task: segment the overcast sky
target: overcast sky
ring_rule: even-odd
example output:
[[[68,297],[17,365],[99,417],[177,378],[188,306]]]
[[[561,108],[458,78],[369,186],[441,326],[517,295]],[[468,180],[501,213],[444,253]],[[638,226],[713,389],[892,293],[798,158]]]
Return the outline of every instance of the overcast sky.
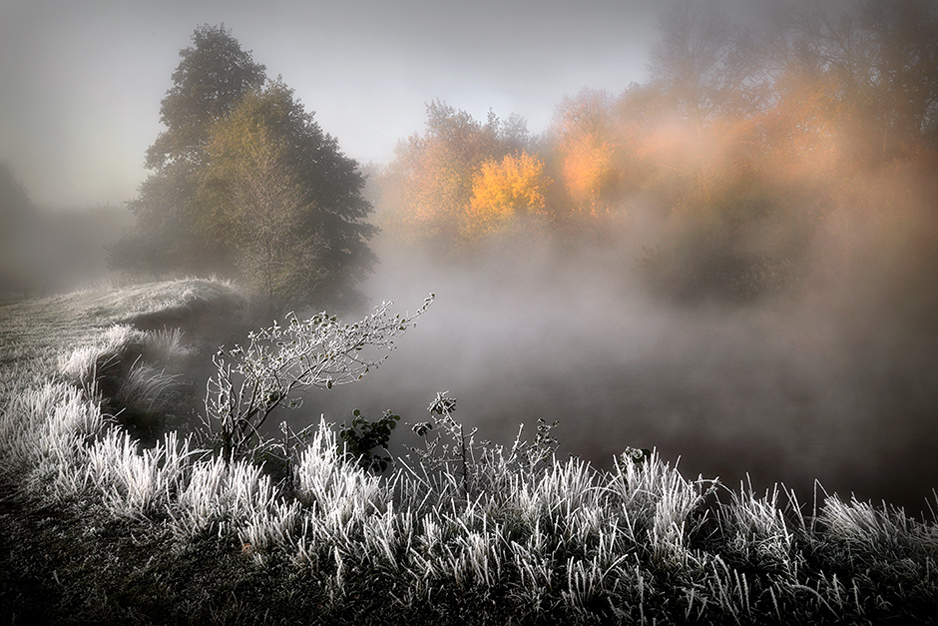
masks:
[[[645,81],[649,46],[654,43],[659,10],[676,0],[344,0],[329,2],[310,0],[234,1],[214,0],[0,0],[0,159],[11,166],[35,204],[46,209],[120,204],[133,197],[147,172],[143,167],[144,152],[161,130],[158,110],[180,56],[196,25],[223,23],[273,78],[280,74],[326,131],[337,138],[345,154],[362,162],[389,162],[397,140],[423,129],[426,103],[438,98],[483,120],[490,107],[502,118],[517,112],[526,118],[531,132],[543,131],[560,99],[588,86],[618,93],[630,83]]]

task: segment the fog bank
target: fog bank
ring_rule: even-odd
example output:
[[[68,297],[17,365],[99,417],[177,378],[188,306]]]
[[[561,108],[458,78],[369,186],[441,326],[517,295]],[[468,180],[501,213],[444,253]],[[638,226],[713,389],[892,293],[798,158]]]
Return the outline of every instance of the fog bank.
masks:
[[[396,310],[415,309],[429,292],[437,294],[434,305],[400,341],[387,362],[360,383],[315,393],[292,421],[299,424],[322,412],[332,422],[348,421],[354,407],[373,420],[388,408],[412,423],[428,419],[426,407],[439,390],[458,398],[456,418],[479,429],[477,438],[509,444],[522,423],[532,435],[538,418],[559,421],[560,453],[578,455],[604,468],[627,446],[657,448],[665,460],[679,461],[684,474],[718,477],[732,487],[748,475],[758,488],[782,481],[808,500],[816,478],[829,492],[920,508],[938,481],[938,467],[930,453],[938,443],[934,392],[938,376],[924,336],[909,341],[874,298],[863,299],[846,287],[823,281],[801,292],[747,306],[719,304],[669,305],[648,295],[638,279],[631,253],[600,248],[562,251],[528,241],[488,253],[486,261],[463,266],[412,251],[380,249],[381,264],[363,289],[373,301],[394,300]]]

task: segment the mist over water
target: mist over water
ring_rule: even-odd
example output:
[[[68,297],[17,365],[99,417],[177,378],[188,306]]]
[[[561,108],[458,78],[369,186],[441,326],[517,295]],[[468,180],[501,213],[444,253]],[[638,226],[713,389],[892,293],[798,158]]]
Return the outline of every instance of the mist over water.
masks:
[[[403,167],[376,168],[376,218],[410,218],[410,234],[430,238],[435,227],[451,227],[451,241],[486,233],[484,219],[466,220],[478,183],[481,165],[504,165],[520,146],[541,160],[545,175],[528,179],[528,190],[544,191],[539,225],[523,223],[500,243],[468,255],[434,254],[397,238],[392,229],[369,243],[381,261],[361,289],[368,301],[394,300],[393,311],[415,310],[432,291],[437,300],[382,366],[354,385],[312,392],[300,411],[275,416],[301,428],[322,415],[332,423],[348,422],[355,407],[374,420],[387,408],[411,423],[427,420],[427,405],[441,390],[458,399],[456,419],[479,430],[475,437],[509,445],[523,423],[530,438],[539,419],[559,422],[560,455],[574,454],[606,469],[626,446],[653,448],[689,476],[718,477],[731,488],[748,477],[757,489],[782,481],[808,501],[816,479],[829,492],[921,509],[938,483],[938,289],[938,234],[934,103],[910,112],[905,106],[938,82],[920,54],[912,54],[907,77],[890,82],[892,57],[876,50],[933,50],[931,30],[919,32],[914,3],[892,3],[902,20],[874,22],[853,33],[872,48],[855,58],[821,28],[852,27],[851,12],[813,32],[799,21],[766,41],[762,71],[682,54],[698,41],[734,51],[736,63],[754,53],[709,21],[673,20],[655,56],[656,80],[628,88],[618,97],[588,89],[560,104],[550,130],[535,141],[511,126],[490,128],[441,103],[428,107],[428,131],[399,147]],[[130,214],[108,210],[86,218],[39,219],[0,232],[8,240],[0,270],[15,266],[8,299],[51,293],[105,276],[104,240],[116,240]],[[728,298],[670,299],[650,286],[638,259],[660,243],[665,260],[657,277],[677,293],[694,292],[696,280],[725,261],[761,259],[802,264],[796,281],[746,302]],[[596,206],[604,206],[621,221],[605,240],[566,240],[558,232],[574,223],[588,229]],[[837,56],[851,72],[882,56],[868,77],[878,90],[854,93],[840,89]],[[747,109],[733,89],[746,70],[775,96]],[[738,287],[739,272],[698,290],[724,295]],[[819,51],[778,79],[779,66],[813,46]],[[403,423],[395,434],[398,454],[418,440]],[[470,190],[461,204],[450,202],[453,189]],[[775,58],[775,44],[792,53]]]
[[[666,461],[678,461],[686,476],[718,477],[732,488],[748,478],[759,489],[781,481],[809,501],[816,478],[828,492],[891,503],[922,511],[938,480],[938,467],[931,453],[938,443],[933,389],[938,381],[925,345],[891,345],[889,319],[871,319],[877,309],[833,292],[832,284],[748,306],[708,304],[676,306],[651,297],[640,284],[630,252],[605,248],[563,250],[527,239],[494,251],[470,266],[377,245],[382,262],[363,290],[372,301],[393,300],[397,311],[414,310],[430,292],[437,294],[435,304],[398,343],[389,360],[359,383],[310,395],[302,412],[289,418],[297,426],[322,413],[332,422],[348,421],[354,407],[373,420],[388,408],[410,423],[427,420],[427,406],[439,390],[458,398],[456,419],[479,430],[475,437],[509,445],[523,422],[527,437],[533,436],[538,418],[559,422],[560,455],[574,454],[607,469],[626,446],[656,448]],[[402,422],[394,439],[413,445],[416,439]],[[864,333],[878,327],[883,336]]]

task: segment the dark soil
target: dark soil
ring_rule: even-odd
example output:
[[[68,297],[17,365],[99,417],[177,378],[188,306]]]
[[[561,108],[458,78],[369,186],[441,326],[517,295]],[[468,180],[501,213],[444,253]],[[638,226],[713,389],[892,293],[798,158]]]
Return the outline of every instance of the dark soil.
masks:
[[[0,623],[13,625],[28,624],[263,624],[315,622],[309,613],[317,608],[314,601],[283,606],[278,601],[286,588],[282,568],[258,565],[236,545],[211,538],[181,548],[160,523],[111,520],[94,507],[74,504],[46,505],[5,482],[0,499]]]

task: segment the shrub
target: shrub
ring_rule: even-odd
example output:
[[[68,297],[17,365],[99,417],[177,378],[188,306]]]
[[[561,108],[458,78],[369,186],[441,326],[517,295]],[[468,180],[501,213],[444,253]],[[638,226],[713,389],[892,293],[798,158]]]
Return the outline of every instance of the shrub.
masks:
[[[446,397],[447,392],[439,392],[428,408],[434,421],[420,423],[413,426],[414,433],[425,439],[425,450],[413,449],[426,465],[453,475],[453,466],[458,467],[459,484],[464,497],[468,498],[472,490],[472,480],[470,474],[470,466],[474,464],[476,448],[474,440],[476,429],[472,429],[467,433],[462,423],[452,418],[456,407],[456,398]],[[435,428],[439,429],[437,433],[431,436],[429,432]],[[447,444],[444,440],[444,433],[452,442]]]
[[[384,472],[394,460],[387,454],[390,435],[401,417],[388,410],[376,421],[367,420],[357,408],[353,412],[353,419],[350,426],[343,426],[339,433],[346,446],[346,452],[350,457],[358,462],[363,469]],[[385,456],[372,452],[376,447],[384,450]]]
[[[467,431],[464,425],[453,417],[456,406],[456,398],[446,396],[449,392],[439,392],[428,407],[432,421],[422,422],[412,425],[413,432],[424,439],[424,448],[411,448],[424,472],[435,473],[457,484],[461,497],[467,500],[481,491],[498,490],[504,487],[511,473],[521,473],[536,477],[551,469],[555,463],[555,453],[560,444],[552,432],[560,423],[556,421],[549,423],[539,418],[534,440],[530,442],[522,439],[523,429],[522,425],[509,451],[486,440],[475,442],[476,427]]]
[[[380,365],[388,356],[368,356],[368,352],[389,352],[394,347],[394,339],[406,331],[434,300],[432,293],[412,315],[390,315],[388,301],[376,307],[374,313],[353,324],[342,324],[336,317],[323,312],[303,321],[290,313],[286,327],[277,324],[249,334],[247,347],[221,348],[213,358],[217,373],[208,380],[205,407],[205,423],[211,444],[221,450],[224,459],[229,461],[240,455],[254,455],[269,447],[270,440],[263,435],[261,428],[272,412],[279,408],[298,408],[302,403],[293,393],[311,388],[326,388],[355,382]]]

